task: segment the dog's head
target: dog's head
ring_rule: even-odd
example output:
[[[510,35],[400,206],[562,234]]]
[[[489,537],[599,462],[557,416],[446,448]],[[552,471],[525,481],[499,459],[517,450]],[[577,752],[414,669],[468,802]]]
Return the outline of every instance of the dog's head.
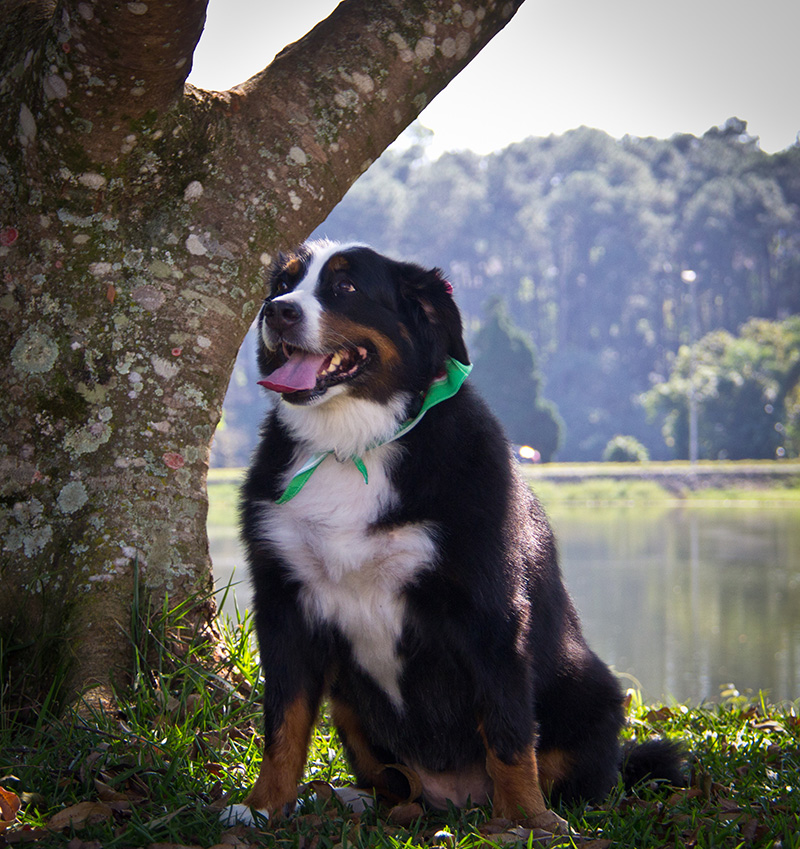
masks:
[[[468,357],[463,340],[460,315],[452,297],[452,288],[437,269],[428,270],[413,264],[392,260],[365,246],[316,242],[303,245],[289,255],[280,255],[271,267],[269,291],[258,318],[259,363],[266,387],[281,394],[283,401],[294,407],[318,408],[336,399],[354,398],[385,406],[402,398],[408,400],[426,390],[443,369],[447,356],[468,364]]]

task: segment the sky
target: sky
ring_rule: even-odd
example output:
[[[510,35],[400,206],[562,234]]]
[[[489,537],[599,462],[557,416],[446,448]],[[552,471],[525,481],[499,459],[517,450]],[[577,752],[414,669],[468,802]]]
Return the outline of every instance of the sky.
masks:
[[[795,144],[800,126],[799,66],[800,0],[526,0],[514,18],[420,115],[421,123],[435,133],[428,153],[434,157],[445,150],[468,149],[484,154],[528,137],[558,134],[582,125],[598,128],[617,138],[627,135],[668,138],[677,133],[700,134],[734,116],[746,120],[749,134],[759,137],[761,149],[771,153]],[[190,82],[200,87],[223,90],[256,74],[287,44],[298,39],[336,7],[333,0],[210,0],[205,31],[197,48]]]

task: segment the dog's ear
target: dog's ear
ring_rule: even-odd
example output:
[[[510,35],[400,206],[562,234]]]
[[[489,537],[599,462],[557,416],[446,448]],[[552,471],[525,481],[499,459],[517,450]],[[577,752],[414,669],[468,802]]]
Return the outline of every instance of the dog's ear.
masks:
[[[440,269],[425,270],[416,267],[414,273],[406,277],[403,293],[404,297],[416,305],[417,316],[422,325],[427,325],[428,334],[432,337],[431,341],[437,341],[444,344],[444,354],[468,366],[469,358],[463,338],[463,331],[460,313],[453,297],[453,287],[445,278]]]

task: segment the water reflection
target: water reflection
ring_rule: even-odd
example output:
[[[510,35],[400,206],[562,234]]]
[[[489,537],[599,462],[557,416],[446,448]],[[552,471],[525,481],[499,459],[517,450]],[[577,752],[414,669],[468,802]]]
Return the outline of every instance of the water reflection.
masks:
[[[620,673],[633,676],[641,685],[645,699],[673,698],[696,701],[718,698],[720,687],[732,681],[741,691],[765,689],[773,701],[800,697],[800,508],[701,507],[648,509],[626,508],[551,510],[551,518],[558,534],[564,573],[595,649]]]
[[[549,512],[558,538],[563,572],[593,647],[616,671],[640,683],[645,699],[652,701],[673,697],[681,701],[716,699],[722,686],[732,681],[740,690],[767,690],[772,701],[800,699],[800,507],[615,507],[599,508],[554,506]],[[248,605],[251,593],[234,529],[210,528],[211,548],[218,585],[227,582],[235,566],[235,593],[240,609]],[[229,597],[224,609],[233,611],[233,597]]]

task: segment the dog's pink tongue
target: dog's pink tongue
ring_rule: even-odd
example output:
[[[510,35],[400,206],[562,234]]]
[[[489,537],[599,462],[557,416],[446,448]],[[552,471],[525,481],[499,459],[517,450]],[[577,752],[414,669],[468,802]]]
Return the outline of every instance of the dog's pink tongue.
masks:
[[[327,356],[296,351],[291,356],[284,364],[274,371],[266,378],[257,383],[271,390],[283,393],[314,389],[317,379],[317,374],[325,360]]]

